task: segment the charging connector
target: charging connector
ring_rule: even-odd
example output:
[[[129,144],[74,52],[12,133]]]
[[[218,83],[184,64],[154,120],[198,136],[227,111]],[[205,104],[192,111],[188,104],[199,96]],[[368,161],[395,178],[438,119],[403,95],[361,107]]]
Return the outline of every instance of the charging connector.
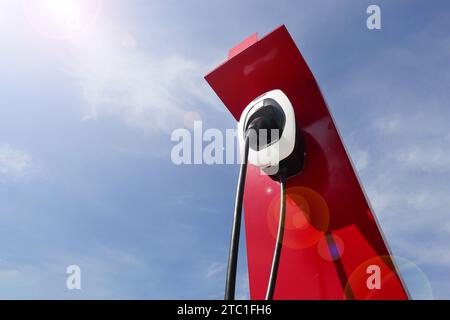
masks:
[[[274,294],[283,240],[286,209],[286,180],[299,173],[303,169],[305,154],[302,132],[297,125],[292,105],[286,95],[280,90],[272,90],[260,96],[250,103],[245,109],[238,124],[238,135],[241,146],[242,159],[236,195],[226,281],[225,300],[234,300],[241,220],[242,220],[242,206],[247,166],[247,161],[260,168],[273,179],[277,179],[280,184],[280,212],[278,230],[267,290],[265,299],[272,300]],[[270,157],[263,158],[259,156],[261,152],[266,152]],[[274,173],[274,163],[277,167]]]
[[[280,175],[287,179],[299,173],[303,169],[305,153],[302,132],[296,121],[294,109],[288,97],[280,89],[276,89],[267,92],[261,95],[248,104],[242,113],[238,125],[238,136],[242,152],[244,145],[244,140],[249,130],[253,129],[257,130],[256,136],[251,139],[248,161],[253,165],[258,167],[276,181]]]

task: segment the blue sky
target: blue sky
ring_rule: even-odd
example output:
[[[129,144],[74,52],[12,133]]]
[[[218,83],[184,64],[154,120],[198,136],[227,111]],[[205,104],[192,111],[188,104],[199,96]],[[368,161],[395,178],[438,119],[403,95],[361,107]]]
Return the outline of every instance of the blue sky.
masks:
[[[95,1],[81,1],[75,24],[65,18],[73,18],[73,7],[59,12],[45,1],[0,1],[0,298],[169,298],[222,298],[231,219],[238,167],[234,165],[174,165],[170,158],[172,129],[187,126],[193,114],[203,121],[204,128],[234,128],[236,123],[202,78],[205,74],[225,59],[228,49],[255,31],[263,35],[281,24],[286,25],[313,71],[333,114],[394,255],[398,257],[413,298],[450,298],[450,196],[450,135],[448,131],[450,87],[450,5],[445,1],[434,1],[432,6],[422,1],[282,1],[103,1],[100,10],[94,6]],[[78,264],[82,271],[82,291],[66,290],[66,266]],[[366,28],[366,9],[369,4],[379,4],[382,14],[382,30],[371,31]],[[249,297],[244,255],[240,259],[238,297]]]

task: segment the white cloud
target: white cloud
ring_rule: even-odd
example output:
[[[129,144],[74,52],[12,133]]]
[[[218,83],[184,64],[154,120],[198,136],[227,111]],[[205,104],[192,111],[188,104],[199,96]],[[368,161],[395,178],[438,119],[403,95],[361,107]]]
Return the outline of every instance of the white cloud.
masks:
[[[46,252],[41,254],[37,260],[29,259],[19,262],[6,259],[0,260],[0,280],[3,284],[0,288],[0,299],[81,299],[100,299],[135,298],[129,288],[143,282],[157,292],[156,284],[159,276],[144,260],[132,253],[113,247],[103,245],[93,244],[91,248],[87,251],[79,253],[68,251]],[[67,266],[75,264],[81,267],[81,276],[82,290],[67,290],[65,283],[68,276],[66,272]],[[146,274],[144,279],[140,279],[136,274],[141,275]]]
[[[411,147],[406,150],[399,152],[397,157],[399,161],[407,165],[424,171],[433,172],[439,171],[440,172],[450,172],[450,145],[444,149],[439,146],[435,144],[428,144],[430,145],[420,147],[416,146]]]
[[[31,155],[21,151],[15,149],[8,145],[0,145],[0,177],[15,179],[25,176],[30,170],[32,166],[33,162]]]
[[[14,280],[19,277],[20,277],[22,273],[19,270],[15,269],[0,269],[0,279],[2,282],[5,281],[9,281]]]
[[[208,68],[207,64],[199,62],[178,54],[166,56],[148,49],[144,51],[140,49],[138,40],[131,34],[123,32],[112,26],[102,26],[98,24],[88,33],[82,34],[68,43],[72,54],[65,62],[69,72],[77,81],[88,106],[84,111],[84,119],[96,118],[103,114],[112,114],[121,116],[129,126],[148,132],[164,130],[170,132],[172,128],[182,125],[183,117],[186,111],[197,110],[202,103],[215,103],[214,97],[203,78]]]
[[[249,300],[250,298],[249,285],[249,281],[248,272],[245,272],[239,277],[237,282],[236,297],[237,300]]]
[[[223,273],[226,269],[227,265],[226,263],[212,262],[211,262],[208,267],[207,271],[206,272],[206,278],[209,279],[216,276],[217,275]]]
[[[356,167],[357,171],[361,171],[367,168],[367,167],[369,163],[369,155],[368,151],[359,149],[355,149],[351,154],[351,156],[352,160]]]

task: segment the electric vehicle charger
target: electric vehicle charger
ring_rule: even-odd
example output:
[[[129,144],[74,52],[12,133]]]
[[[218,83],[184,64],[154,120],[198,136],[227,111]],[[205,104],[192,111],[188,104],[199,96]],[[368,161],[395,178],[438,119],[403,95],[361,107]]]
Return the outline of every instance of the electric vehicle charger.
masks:
[[[303,136],[295,120],[294,110],[287,96],[280,90],[276,89],[265,93],[255,99],[244,109],[238,124],[238,137],[241,149],[242,159],[237,188],[229,254],[225,292],[225,300],[234,300],[241,220],[242,220],[242,205],[247,167],[247,161],[258,167],[273,179],[278,180],[280,185],[280,204],[279,223],[267,290],[266,295],[266,300],[272,300],[275,289],[284,232],[284,226],[286,210],[286,197],[285,192],[287,179],[301,172],[304,165],[305,153]]]

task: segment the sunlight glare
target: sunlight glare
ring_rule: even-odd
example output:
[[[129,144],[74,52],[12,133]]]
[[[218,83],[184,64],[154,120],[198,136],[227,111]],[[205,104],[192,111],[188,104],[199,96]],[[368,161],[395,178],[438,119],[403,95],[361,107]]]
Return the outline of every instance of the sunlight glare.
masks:
[[[45,35],[51,38],[70,38],[70,39],[83,33],[94,24],[100,13],[102,6],[102,0],[40,0],[36,1],[25,2],[23,7],[26,13],[28,19],[38,33]]]
[[[75,0],[45,0],[45,8],[49,14],[49,18],[53,20],[56,23],[72,32],[80,29],[81,9],[79,1]]]

